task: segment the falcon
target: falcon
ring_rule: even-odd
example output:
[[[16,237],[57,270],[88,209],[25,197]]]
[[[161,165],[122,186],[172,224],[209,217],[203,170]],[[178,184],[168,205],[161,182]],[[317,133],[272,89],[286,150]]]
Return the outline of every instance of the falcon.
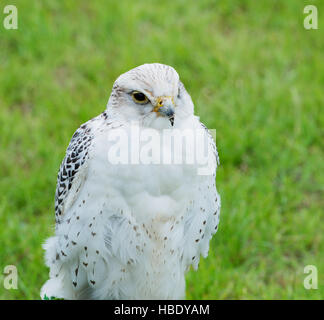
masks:
[[[194,105],[175,69],[164,64],[154,63],[139,66],[119,76],[114,84],[105,111],[81,126],[73,135],[58,173],[55,197],[55,234],[44,243],[46,265],[50,268],[49,278],[41,289],[41,298],[87,299],[185,299],[185,275],[191,266],[196,270],[201,256],[207,257],[211,238],[218,229],[220,210],[220,197],[216,189],[216,170],[219,160],[214,139],[207,129],[194,114]],[[197,153],[192,147],[200,131],[203,137],[196,147],[206,145],[208,150],[205,164],[196,161],[163,161],[162,154],[168,159],[183,159]],[[166,133],[176,138],[180,135],[186,142],[184,147],[169,148],[175,144],[164,138]],[[153,161],[140,161],[148,148],[147,158]],[[124,160],[119,162],[110,160],[122,156]],[[198,171],[203,164],[208,170]],[[134,148],[135,142],[139,139],[140,143]]]

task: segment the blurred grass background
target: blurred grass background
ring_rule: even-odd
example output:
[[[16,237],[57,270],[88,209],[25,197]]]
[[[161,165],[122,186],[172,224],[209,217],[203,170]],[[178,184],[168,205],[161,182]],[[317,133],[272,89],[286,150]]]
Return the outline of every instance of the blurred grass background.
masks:
[[[0,26],[0,299],[39,299],[39,289],[49,275],[43,261],[42,242],[54,232],[54,195],[57,171],[73,132],[81,124],[104,110],[113,82],[119,74],[145,62],[159,62],[171,65],[178,71],[196,106],[196,112],[208,127],[217,129],[217,143],[221,161],[217,177],[218,189],[222,197],[221,227],[212,242],[209,258],[201,262],[198,272],[191,271],[187,277],[187,298],[192,299],[324,299],[323,131],[324,75],[324,1],[238,1],[185,0],[147,1],[0,1],[0,13],[6,4],[15,4],[18,9],[18,30],[6,30]],[[318,30],[304,30],[303,25],[303,7],[308,4],[316,4],[319,14]],[[19,290],[6,290],[2,287],[4,266],[11,264],[18,266]],[[319,272],[319,290],[306,290],[303,285],[305,265],[314,264]]]

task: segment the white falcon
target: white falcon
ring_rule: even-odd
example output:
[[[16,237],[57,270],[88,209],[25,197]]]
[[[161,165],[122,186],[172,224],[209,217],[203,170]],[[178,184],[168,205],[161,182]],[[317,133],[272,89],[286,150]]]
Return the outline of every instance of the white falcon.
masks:
[[[200,256],[208,256],[209,242],[218,227],[220,208],[220,198],[215,185],[218,156],[214,140],[205,127],[194,114],[194,107],[191,99],[174,68],[162,64],[154,63],[142,65],[123,74],[115,81],[106,109],[103,113],[82,125],[73,135],[59,170],[55,198],[56,227],[54,236],[48,239],[44,245],[46,262],[50,270],[50,278],[41,289],[41,298],[89,299],[185,299],[185,274],[191,265],[197,270]],[[207,173],[196,169],[202,165],[197,162],[165,162],[162,153],[174,159],[184,159],[189,154],[194,155],[194,145],[199,130],[204,132],[203,141],[208,147],[207,162]],[[171,148],[170,140],[162,138],[165,132],[187,139],[185,148]],[[121,147],[115,158],[124,156],[123,161],[112,162],[117,143]],[[135,147],[135,133],[140,134],[145,131],[146,140],[139,135],[141,142]],[[141,161],[149,144],[151,149],[145,161]],[[110,137],[119,135],[119,140]],[[151,140],[146,138],[151,134]],[[190,130],[195,134],[189,135]]]

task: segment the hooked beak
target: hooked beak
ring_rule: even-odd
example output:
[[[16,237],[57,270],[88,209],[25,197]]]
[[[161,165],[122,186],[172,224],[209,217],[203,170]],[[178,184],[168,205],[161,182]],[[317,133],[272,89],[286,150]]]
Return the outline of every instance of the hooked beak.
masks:
[[[163,117],[168,117],[170,122],[173,127],[174,123],[174,102],[173,97],[163,96],[157,98],[157,102],[153,110],[154,111],[160,115],[165,116]]]

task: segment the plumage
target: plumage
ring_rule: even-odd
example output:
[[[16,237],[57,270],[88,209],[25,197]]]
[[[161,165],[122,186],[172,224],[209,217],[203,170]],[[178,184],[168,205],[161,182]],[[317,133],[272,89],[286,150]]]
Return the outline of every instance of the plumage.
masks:
[[[160,64],[145,64],[123,74],[115,81],[105,112],[84,124],[74,133],[59,170],[55,198],[56,227],[54,236],[48,239],[44,245],[46,262],[50,270],[50,278],[42,287],[41,296],[75,299],[179,299],[185,297],[185,274],[191,265],[197,270],[200,255],[207,256],[211,238],[218,228],[220,209],[220,198],[216,188],[216,168],[219,161],[215,143],[207,129],[194,114],[192,101],[177,73],[172,67]],[[201,130],[205,133],[202,141],[213,151],[208,153],[208,167],[211,174],[197,174],[198,163],[166,164],[158,161],[162,154],[172,157],[183,157],[193,151],[189,148],[173,150],[164,138],[159,143],[161,154],[152,156],[153,163],[112,164],[108,156],[117,144],[108,137],[122,129],[129,142],[122,146],[121,152],[129,151],[132,158],[138,150],[133,150],[134,127],[141,133],[148,129],[159,137],[164,132],[179,132]],[[196,135],[186,134],[185,138],[192,142]],[[145,100],[141,94],[134,96],[135,91],[145,94]]]

